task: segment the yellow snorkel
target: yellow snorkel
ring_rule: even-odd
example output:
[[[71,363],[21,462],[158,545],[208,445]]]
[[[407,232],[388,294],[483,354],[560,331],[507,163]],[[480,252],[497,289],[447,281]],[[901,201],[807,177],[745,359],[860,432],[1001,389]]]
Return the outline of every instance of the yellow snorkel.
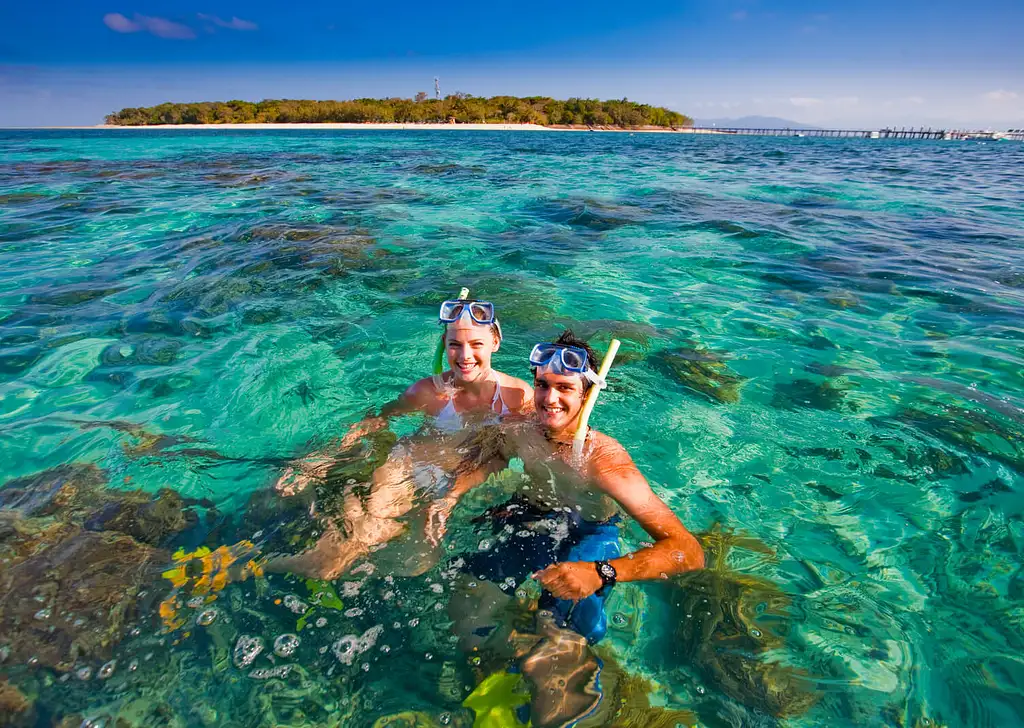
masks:
[[[573,442],[573,458],[578,461],[581,459],[588,429],[589,418],[594,408],[601,386],[593,385],[587,395],[580,416],[577,430]],[[620,346],[620,341],[613,338],[610,343],[608,350],[601,364],[598,374],[600,380],[605,381]]]
[[[442,374],[444,370],[445,354],[445,338],[443,334],[438,342],[434,357],[432,375],[437,376]],[[467,300],[469,297],[469,288],[463,287],[460,291],[458,300]]]

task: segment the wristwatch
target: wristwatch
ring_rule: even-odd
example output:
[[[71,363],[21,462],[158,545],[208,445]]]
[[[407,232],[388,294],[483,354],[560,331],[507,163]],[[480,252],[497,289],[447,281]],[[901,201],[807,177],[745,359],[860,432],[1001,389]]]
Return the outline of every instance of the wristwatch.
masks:
[[[617,570],[607,561],[595,561],[595,568],[602,582],[602,588],[598,591],[603,591],[604,589],[615,585],[617,578]]]

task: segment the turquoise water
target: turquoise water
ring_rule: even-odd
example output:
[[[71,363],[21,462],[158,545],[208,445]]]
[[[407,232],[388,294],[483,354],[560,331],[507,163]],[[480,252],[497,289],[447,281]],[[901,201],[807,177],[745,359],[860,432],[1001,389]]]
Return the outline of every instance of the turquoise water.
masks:
[[[13,582],[0,580],[0,667],[35,703],[38,724],[120,716],[132,725],[372,725],[381,717],[415,709],[442,726],[472,723],[460,702],[480,677],[454,647],[445,617],[444,573],[396,580],[381,571],[336,586],[346,611],[323,608],[324,626],[301,631],[300,650],[286,659],[269,657],[276,636],[296,629],[288,605],[312,596],[300,581],[278,577],[229,585],[217,601],[219,633],[195,624],[200,607],[182,607],[184,626],[165,634],[156,615],[170,550],[251,538],[261,524],[242,515],[254,493],[266,491],[287,460],[325,443],[429,370],[438,302],[463,286],[498,305],[506,335],[496,368],[524,377],[527,348],[569,325],[603,347],[614,334],[625,348],[591,423],[619,439],[660,494],[694,532],[723,528],[733,546],[708,590],[725,613],[740,603],[739,641],[723,627],[704,649],[693,648],[691,605],[672,584],[622,585],[611,599],[612,630],[604,646],[626,670],[651,680],[651,705],[693,712],[701,725],[1003,726],[1024,722],[1024,576],[1020,573],[1024,533],[1024,145],[1014,144],[497,132],[0,132],[0,476],[9,481],[72,463],[106,489],[173,489],[192,503],[193,523],[174,538],[143,536],[91,514],[85,532],[152,542],[151,567],[105,602],[97,574],[79,600],[124,616],[113,626],[81,605],[73,616],[58,612],[80,569],[73,549]],[[240,634],[261,637],[267,646],[252,668],[296,667],[285,677],[256,676],[223,657]],[[378,642],[349,666],[326,649],[339,637],[379,626]],[[748,677],[770,664],[760,687],[803,676],[773,712]],[[4,563],[11,564],[18,535],[0,521]],[[647,538],[635,525],[624,532],[631,549]],[[34,654],[39,639],[59,645],[54,655]],[[37,550],[61,540],[49,530]],[[114,657],[111,677],[96,675]]]

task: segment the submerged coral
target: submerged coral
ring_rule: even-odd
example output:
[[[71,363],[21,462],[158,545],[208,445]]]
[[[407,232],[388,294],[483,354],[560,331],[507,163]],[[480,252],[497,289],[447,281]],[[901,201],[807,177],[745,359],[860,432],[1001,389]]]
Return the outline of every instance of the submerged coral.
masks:
[[[740,398],[739,388],[746,379],[726,366],[724,354],[709,349],[684,347],[666,351],[659,352],[650,358],[657,367],[676,379],[688,388],[721,403],[737,403]]]
[[[799,716],[817,703],[821,696],[814,688],[813,680],[803,670],[775,661],[773,652],[783,647],[788,630],[788,598],[776,585],[763,578],[730,571],[725,560],[729,549],[736,545],[761,551],[770,551],[767,546],[755,540],[716,529],[702,538],[708,557],[708,568],[683,575],[675,581],[678,589],[672,601],[679,605],[682,617],[676,631],[682,655],[695,666],[708,681],[738,702],[777,717]]]
[[[0,489],[0,559],[5,567],[0,574],[0,592],[8,595],[0,604],[0,633],[4,634],[10,662],[44,666],[63,671],[72,670],[79,660],[108,661],[114,648],[141,613],[140,597],[157,598],[162,590],[158,579],[159,567],[171,558],[161,546],[199,521],[188,501],[167,488],[154,495],[140,491],[118,491],[107,488],[105,474],[93,465],[74,463],[10,481]]]

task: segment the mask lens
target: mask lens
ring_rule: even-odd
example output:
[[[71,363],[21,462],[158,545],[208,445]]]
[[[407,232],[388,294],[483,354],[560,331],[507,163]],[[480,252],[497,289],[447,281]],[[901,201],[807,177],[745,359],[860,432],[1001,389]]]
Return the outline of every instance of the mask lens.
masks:
[[[534,366],[543,366],[547,364],[557,350],[555,346],[549,343],[536,344],[530,355],[530,363]]]
[[[444,301],[441,306],[439,317],[441,321],[448,323],[456,321],[462,313],[464,308],[464,303],[457,301]]]
[[[494,311],[493,304],[486,302],[475,302],[469,305],[472,318],[478,323],[485,324],[493,323],[494,317]]]
[[[562,361],[566,368],[575,371],[581,371],[585,368],[586,358],[585,353],[581,355],[580,350],[573,348],[566,348],[562,350]]]

